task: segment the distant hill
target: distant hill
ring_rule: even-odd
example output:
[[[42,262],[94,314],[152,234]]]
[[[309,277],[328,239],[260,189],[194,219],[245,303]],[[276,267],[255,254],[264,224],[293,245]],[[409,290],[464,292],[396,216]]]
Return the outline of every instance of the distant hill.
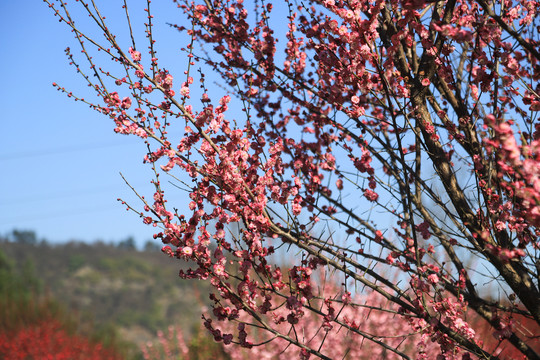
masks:
[[[82,322],[91,322],[95,327],[116,327],[121,338],[138,345],[155,340],[157,330],[165,329],[170,325],[180,325],[185,332],[189,333],[199,328],[202,303],[207,301],[208,287],[205,283],[179,279],[178,273],[183,263],[154,250],[138,251],[131,246],[116,246],[102,243],[88,244],[73,242],[57,245],[52,245],[45,242],[28,241],[8,242],[6,238],[0,238],[0,249],[15,265],[19,269],[33,267],[35,275],[39,278],[44,291],[78,315]]]

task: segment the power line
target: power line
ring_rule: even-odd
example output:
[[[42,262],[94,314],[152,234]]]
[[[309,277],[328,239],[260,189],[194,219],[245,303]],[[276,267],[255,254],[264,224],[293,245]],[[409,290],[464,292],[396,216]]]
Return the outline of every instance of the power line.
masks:
[[[92,213],[110,211],[115,210],[115,211],[120,209],[120,207],[116,208],[110,207],[105,208],[102,206],[97,207],[87,208],[80,209],[76,211],[68,210],[62,212],[50,213],[39,215],[31,215],[19,216],[15,218],[10,219],[7,221],[0,221],[0,225],[5,225],[24,222],[46,220],[54,218],[69,217],[77,215],[87,214]]]
[[[103,187],[99,187],[75,190],[71,192],[61,192],[51,193],[44,195],[40,194],[32,196],[28,196],[21,198],[19,197],[15,198],[1,199],[0,206],[11,206],[17,204],[22,204],[31,202],[35,202],[49,200],[53,200],[78,196],[83,196],[93,194],[109,192],[119,192],[123,190],[129,190],[128,186],[120,187],[117,185],[113,185],[111,186]],[[148,181],[143,184],[139,183],[133,186],[139,189],[145,189],[151,186]]]
[[[84,146],[78,145],[74,146],[45,149],[40,150],[38,149],[31,151],[12,153],[4,154],[0,154],[0,161],[18,159],[50,155],[81,151],[91,150],[103,148],[122,146],[126,146],[131,144],[120,142],[110,142],[106,143],[88,144]]]

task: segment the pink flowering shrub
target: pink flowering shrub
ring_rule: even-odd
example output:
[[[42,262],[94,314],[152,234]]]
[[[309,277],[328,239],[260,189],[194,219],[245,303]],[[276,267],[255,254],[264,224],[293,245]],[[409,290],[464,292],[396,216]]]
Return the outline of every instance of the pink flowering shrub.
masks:
[[[422,334],[422,328],[411,326],[412,322],[377,293],[372,291],[367,291],[367,295],[354,296],[355,306],[346,305],[353,300],[347,294],[336,300],[310,304],[310,307],[322,310],[327,309],[326,316],[322,318],[306,309],[295,325],[286,321],[287,310],[285,306],[264,316],[266,322],[275,323],[278,331],[283,334],[287,334],[304,346],[315,349],[332,359],[402,359],[402,355],[418,358],[434,359],[441,352],[436,342],[431,341],[428,335]],[[244,349],[233,345],[225,345],[225,350],[233,360],[247,360],[254,357],[258,359],[281,359],[308,358],[310,354],[303,349],[290,344],[287,340],[262,331],[251,331],[247,340],[252,346]],[[235,322],[227,322],[222,329],[223,332],[238,333],[240,338],[252,322],[248,314],[243,313]],[[350,326],[354,331],[349,330],[346,326]]]
[[[281,333],[291,335],[302,345],[318,349],[332,359],[401,359],[406,356],[412,359],[437,359],[441,351],[431,325],[422,320],[404,316],[376,292],[367,290],[355,296],[345,293],[333,302],[332,310],[337,324],[331,325],[323,321],[312,312],[306,312],[294,326],[283,320],[287,314],[286,307],[279,308],[264,317],[264,321],[277,324],[276,329]],[[509,325],[495,329],[472,312],[462,313],[465,309],[458,299],[445,298],[443,302],[433,305],[433,312],[447,313],[443,322],[452,324],[467,337],[472,338],[486,350],[501,359],[524,359],[516,349],[505,340],[510,331],[530,331],[538,328],[527,319],[519,316],[508,322]],[[253,358],[262,359],[290,359],[307,357],[300,347],[290,345],[289,341],[272,335],[267,332],[254,329],[245,341],[244,347],[236,346],[233,342],[226,345],[222,343],[205,343],[204,348],[215,359],[248,360]],[[179,326],[175,327],[170,326],[167,332],[158,332],[159,342],[145,345],[143,351],[145,360],[180,358],[186,360],[200,358],[200,343],[205,335],[200,333],[188,343],[186,335]],[[220,329],[222,333],[238,334],[240,339],[253,320],[244,312],[233,322],[224,322]],[[454,348],[450,354],[446,353],[444,357],[452,359],[479,359],[476,355]],[[528,342],[533,349],[540,350],[540,339]],[[450,313],[439,310],[443,307],[453,309]],[[339,324],[350,325],[354,332]],[[508,321],[509,314],[499,314]],[[348,306],[353,300],[358,306]],[[399,351],[394,353],[389,348]]]
[[[159,344],[154,344],[150,342],[146,344],[142,347],[143,357],[145,360],[156,359],[170,359],[174,358],[189,359],[189,349],[184,338],[184,335],[180,328],[169,326],[167,334],[164,334],[162,330],[157,332]]]
[[[333,326],[324,325],[317,316],[308,313],[300,318],[298,324],[292,325],[282,320],[286,315],[286,311],[276,311],[265,317],[265,321],[279,323],[277,327],[283,333],[295,334],[301,344],[320,349],[328,356],[333,359],[401,359],[401,356],[379,345],[382,341],[388,346],[414,358],[417,354],[424,354],[429,358],[435,358],[439,350],[437,344],[413,329],[408,321],[394,310],[382,311],[385,302],[375,291],[366,296],[358,296],[355,302],[364,305],[357,307],[346,306],[342,301],[336,302],[337,319],[361,332],[364,336],[351,332],[345,328],[337,325]],[[292,346],[285,340],[261,331],[252,331],[249,338],[252,348],[243,348],[233,344],[222,345],[223,353],[222,357],[213,357],[214,359],[227,358],[232,360],[298,358],[302,353],[302,349],[296,346]],[[167,333],[158,332],[159,343],[143,346],[144,360],[179,358],[186,360],[195,358],[193,353],[186,344],[185,335],[179,327],[170,327]],[[224,323],[223,332],[242,333],[251,321],[249,315],[245,314],[233,321]]]
[[[158,339],[157,342],[148,342],[141,347],[143,359],[148,360],[176,359],[189,360],[203,360],[207,359],[220,360],[230,360],[228,354],[224,351],[223,344],[214,342],[202,328],[195,334],[190,337],[186,335],[186,331],[183,331],[181,326],[169,326],[166,332],[158,331],[157,335]]]
[[[391,335],[372,342],[354,320],[342,318],[342,314],[362,317],[365,298],[352,296],[338,301],[348,288],[365,288],[373,292],[375,319],[397,312],[393,319],[412,328],[418,358],[434,357],[431,346],[436,344],[438,359],[495,358],[507,346],[522,357],[540,359],[536,341],[540,322],[540,95],[539,8],[538,0],[459,0],[437,1],[411,0],[202,1],[175,0],[184,18],[169,29],[180,32],[185,67],[178,69],[160,59],[152,29],[155,23],[149,3],[143,10],[147,19],[143,35],[128,27],[129,36],[117,36],[108,29],[106,20],[84,1],[68,2],[45,0],[59,19],[75,32],[87,68],[67,49],[69,60],[102,100],[89,106],[113,121],[116,133],[137,136],[148,145],[148,153],[140,155],[154,170],[154,194],[139,194],[140,207],[121,202],[156,230],[154,238],[162,243],[164,254],[190,265],[179,272],[181,278],[210,282],[212,311],[203,323],[215,340],[257,351],[257,337],[301,349],[299,357],[333,358],[335,349],[327,340],[360,336],[375,354],[400,355],[401,347],[394,338],[405,333],[389,328]],[[91,40],[66,9],[73,5],[84,9],[104,37]],[[90,51],[96,49],[114,61],[110,69],[96,65]],[[318,288],[326,279],[320,274],[333,274],[344,281],[339,287]],[[169,193],[185,189],[185,203],[169,204]],[[488,342],[478,334],[485,322],[496,343]],[[164,172],[179,181],[173,189],[159,179]],[[56,84],[57,89],[78,100],[84,100]],[[280,260],[286,254],[293,255],[289,266]],[[304,334],[294,330],[306,325]]]

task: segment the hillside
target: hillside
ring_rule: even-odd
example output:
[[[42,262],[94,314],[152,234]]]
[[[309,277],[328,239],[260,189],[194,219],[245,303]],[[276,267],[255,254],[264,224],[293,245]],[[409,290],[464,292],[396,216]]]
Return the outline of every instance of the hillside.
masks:
[[[87,323],[104,331],[116,331],[121,339],[139,345],[156,339],[156,332],[173,324],[180,325],[186,333],[197,329],[200,323],[200,312],[202,301],[207,299],[208,290],[204,290],[205,284],[193,281],[189,282],[180,279],[177,274],[182,265],[178,260],[172,259],[155,250],[138,251],[131,247],[120,247],[101,243],[89,244],[74,242],[54,246],[45,242],[30,244],[26,242],[8,242],[5,238],[0,240],[0,249],[19,271],[33,272],[39,281],[42,291],[66,306],[69,311],[76,314],[82,324]]]

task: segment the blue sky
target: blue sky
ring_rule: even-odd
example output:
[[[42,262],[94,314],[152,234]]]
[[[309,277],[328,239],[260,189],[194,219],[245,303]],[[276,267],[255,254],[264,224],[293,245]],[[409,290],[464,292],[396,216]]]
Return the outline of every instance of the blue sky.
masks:
[[[92,93],[68,62],[63,49],[70,46],[74,55],[80,55],[77,43],[67,26],[58,22],[46,4],[40,1],[2,1],[0,5],[1,14],[10,14],[1,23],[0,48],[3,52],[0,61],[4,79],[0,92],[2,111],[0,121],[3,132],[0,150],[0,234],[6,235],[14,229],[36,231],[38,237],[54,242],[74,240],[93,241],[120,241],[132,236],[140,246],[152,237],[155,229],[144,225],[136,214],[126,211],[116,198],[125,199],[136,208],[141,209],[140,203],[120,176],[120,171],[140,193],[150,199],[153,193],[151,168],[141,163],[147,149],[139,137],[115,135],[113,122],[93,111],[83,104],[75,102],[56,90],[51,84],[55,82],[78,95],[90,99]],[[155,36],[161,67],[167,67],[175,77],[175,88],[180,84],[180,78],[186,64],[186,55],[179,50],[189,41],[165,23],[180,23],[184,17],[171,0],[164,0],[153,6]],[[127,49],[130,43],[125,17],[121,8],[122,1],[96,1],[120,43]],[[145,1],[133,1],[130,14],[139,49],[145,55],[144,29],[143,25]],[[187,207],[186,194],[171,187],[166,196],[170,204],[181,209]],[[211,98],[224,94],[222,89],[211,84],[215,79],[206,71]],[[89,16],[77,13],[78,6],[72,6],[74,18],[84,30]],[[228,117],[241,117],[240,104],[232,103]],[[278,38],[287,27],[276,25]],[[287,15],[275,14],[274,21],[280,22]],[[111,63],[107,59],[96,63],[102,67]]]
[[[128,200],[139,208],[139,204],[120,176],[119,171],[139,190],[148,196],[152,195],[152,171],[141,163],[146,150],[139,138],[116,135],[113,131],[113,123],[80,103],[76,103],[57,91],[51,84],[55,82],[84,97],[91,93],[69,64],[63,50],[68,46],[78,51],[74,38],[67,27],[56,20],[45,3],[38,1],[1,1],[0,12],[5,15],[1,23],[0,42],[3,83],[0,89],[2,139],[0,150],[0,234],[6,235],[13,229],[34,230],[39,237],[56,243],[74,239],[86,241],[117,241],[133,236],[139,245],[152,237],[153,229],[143,224],[135,214],[126,212],[125,208],[116,199],[120,197]],[[171,1],[166,1],[156,15],[156,28],[164,41],[178,38],[178,33],[166,26],[164,22],[176,22],[181,16],[181,12],[175,8]],[[122,20],[120,5],[112,7],[110,2],[101,2],[107,4],[103,11],[114,11],[118,18],[111,12],[109,18],[113,23]],[[174,205],[182,206],[181,200]]]

